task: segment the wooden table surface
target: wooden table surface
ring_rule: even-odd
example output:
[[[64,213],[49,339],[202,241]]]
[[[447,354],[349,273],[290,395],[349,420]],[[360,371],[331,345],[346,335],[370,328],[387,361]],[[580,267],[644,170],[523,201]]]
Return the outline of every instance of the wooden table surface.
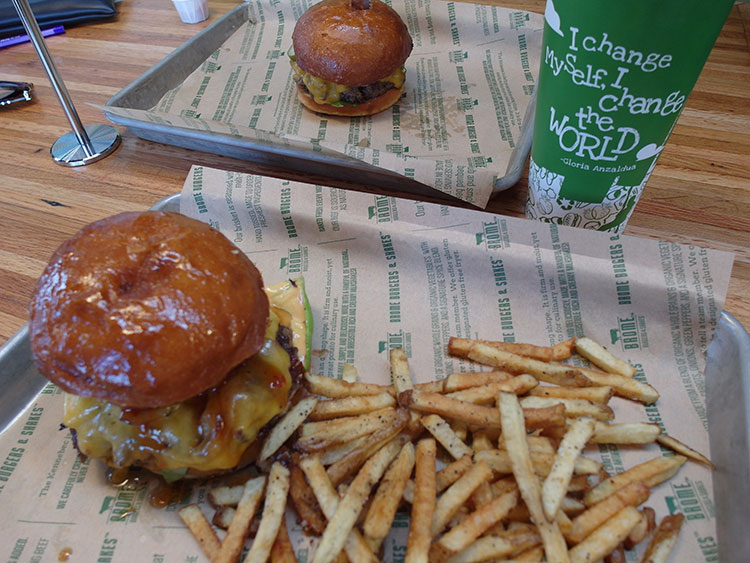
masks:
[[[53,142],[71,129],[32,46],[28,43],[0,51],[0,80],[34,82],[35,101],[0,110],[0,345],[26,322],[28,302],[36,281],[54,249],[86,223],[120,211],[146,209],[161,198],[179,191],[192,163],[282,177],[285,172],[227,158],[144,141],[121,127],[122,145],[115,154],[93,165],[74,169],[57,166],[48,155]],[[725,309],[750,328],[750,4],[735,5],[627,228],[625,233],[735,252],[736,258]],[[210,0],[211,15],[209,21],[193,25],[181,23],[171,0],[125,0],[118,5],[118,15],[114,21],[71,28],[65,35],[49,38],[47,43],[84,124],[107,122],[101,111],[88,104],[102,104],[172,51],[237,4],[237,0]],[[526,176],[491,203],[490,212],[522,217],[526,191]],[[543,12],[544,0],[509,1],[495,0],[497,4]],[[335,183],[337,187],[365,188],[357,184]]]

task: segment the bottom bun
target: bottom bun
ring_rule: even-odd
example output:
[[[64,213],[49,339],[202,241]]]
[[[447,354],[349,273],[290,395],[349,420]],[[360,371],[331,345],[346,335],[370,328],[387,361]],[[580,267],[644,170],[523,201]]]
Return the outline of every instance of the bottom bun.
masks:
[[[351,117],[373,115],[381,112],[389,108],[399,101],[405,88],[391,88],[382,94],[363,103],[351,106],[347,105],[338,107],[328,104],[320,104],[314,101],[313,97],[307,92],[302,90],[298,85],[297,91],[300,102],[307,108],[315,112],[323,114]]]

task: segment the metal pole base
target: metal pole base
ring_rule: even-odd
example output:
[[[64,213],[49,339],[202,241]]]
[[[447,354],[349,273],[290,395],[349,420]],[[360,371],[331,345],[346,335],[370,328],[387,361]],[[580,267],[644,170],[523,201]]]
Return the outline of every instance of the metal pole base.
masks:
[[[63,166],[73,167],[87,165],[102,159],[110,154],[120,145],[121,139],[119,133],[113,126],[99,124],[84,127],[90,139],[91,146],[94,150],[92,155],[79,142],[78,137],[72,132],[67,133],[58,139],[49,150],[54,161]]]

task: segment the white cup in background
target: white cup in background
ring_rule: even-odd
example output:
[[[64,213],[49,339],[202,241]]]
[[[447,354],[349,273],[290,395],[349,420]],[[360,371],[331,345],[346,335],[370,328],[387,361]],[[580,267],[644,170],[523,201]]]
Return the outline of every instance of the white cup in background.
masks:
[[[172,0],[180,16],[181,20],[185,23],[198,23],[207,19],[209,15],[208,0]]]

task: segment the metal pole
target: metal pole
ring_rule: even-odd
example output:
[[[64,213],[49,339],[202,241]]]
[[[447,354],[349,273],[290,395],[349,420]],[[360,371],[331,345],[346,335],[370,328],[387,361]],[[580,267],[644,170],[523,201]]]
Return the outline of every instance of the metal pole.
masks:
[[[30,6],[28,0],[12,0],[15,8],[31,41],[34,46],[67,118],[73,130],[74,140],[69,133],[58,139],[51,149],[52,158],[61,165],[72,166],[85,165],[103,158],[115,150],[120,143],[120,137],[115,128],[107,125],[97,125],[87,128],[82,124],[65,85],[58,72]]]

